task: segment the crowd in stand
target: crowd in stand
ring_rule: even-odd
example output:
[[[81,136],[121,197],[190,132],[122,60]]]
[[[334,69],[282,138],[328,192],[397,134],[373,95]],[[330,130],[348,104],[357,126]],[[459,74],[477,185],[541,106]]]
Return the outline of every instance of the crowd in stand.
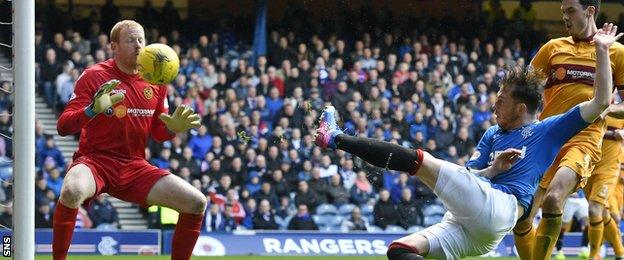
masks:
[[[505,67],[526,64],[544,38],[537,36],[529,42],[517,34],[523,32],[539,35],[532,26],[530,6],[523,6],[514,14],[515,20],[508,20],[497,11],[475,14],[461,21],[445,18],[439,23],[417,23],[414,30],[391,19],[389,15],[351,11],[345,16],[308,30],[297,30],[296,25],[307,22],[299,10],[287,11],[282,22],[270,29],[267,55],[254,57],[245,37],[239,38],[226,29],[185,36],[174,28],[145,27],[149,43],[160,42],[171,46],[179,53],[181,66],[178,77],[169,85],[168,100],[170,109],[183,104],[193,108],[204,118],[202,127],[163,143],[149,142],[145,160],[186,180],[209,197],[204,231],[227,231],[239,228],[305,230],[339,226],[343,230],[369,230],[400,226],[404,229],[432,224],[443,212],[436,209],[435,195],[415,178],[406,174],[373,167],[342,151],[327,152],[314,145],[315,124],[321,110],[327,103],[336,106],[347,133],[424,149],[437,157],[462,165],[467,161],[484,131],[495,122],[491,109]],[[37,82],[39,93],[50,107],[60,112],[71,97],[76,80],[85,68],[110,58],[112,54],[107,33],[110,22],[92,23],[86,31],[68,29],[56,32],[42,26],[36,35]],[[50,227],[51,217],[68,164],[50,136],[45,134],[39,122],[36,129],[38,173],[36,187],[38,227]],[[103,223],[118,225],[117,213],[106,199],[100,195],[79,216],[82,228],[96,227]],[[497,21],[519,29],[515,33],[499,28],[461,31],[463,27],[485,20]],[[375,17],[347,27],[348,20],[358,15]],[[0,116],[0,132],[5,130],[6,121]],[[9,104],[0,99],[0,109],[6,110]],[[451,25],[459,28],[445,33]]]

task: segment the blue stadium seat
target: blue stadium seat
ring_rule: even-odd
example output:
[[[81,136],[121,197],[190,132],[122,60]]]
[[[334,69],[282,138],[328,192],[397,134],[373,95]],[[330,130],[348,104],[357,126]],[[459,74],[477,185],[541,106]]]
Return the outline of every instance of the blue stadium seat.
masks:
[[[328,215],[318,215],[318,214],[312,216],[313,220],[319,227],[324,226],[330,226],[331,221],[330,218],[334,216]]]
[[[334,227],[328,226],[319,226],[319,231],[324,232],[332,232],[334,231]]]
[[[426,216],[439,215],[443,215],[446,213],[446,209],[443,206],[435,204],[433,204],[431,205],[425,206],[423,209],[423,214]]]
[[[415,233],[420,231],[424,229],[426,227],[416,225],[414,226],[410,226],[407,230],[407,232],[411,233]]]
[[[277,215],[274,216],[276,224],[281,225],[283,223],[284,219],[281,217]]]
[[[374,225],[370,225],[367,231],[370,233],[375,233],[379,232],[379,233],[384,231],[383,229],[378,226]]]
[[[336,215],[338,214],[338,210],[334,205],[328,204],[322,204],[317,207],[316,212],[317,215]]]
[[[439,215],[434,215],[432,216],[425,216],[424,219],[424,225],[427,227],[438,223],[442,221],[443,216]]]
[[[341,206],[340,206],[338,210],[340,215],[347,216],[352,214],[353,209],[357,206],[353,204],[345,204]]]
[[[288,226],[291,220],[294,216],[292,215],[290,216],[288,216],[282,220],[282,223],[279,228],[281,230],[287,230],[288,228]]]
[[[105,230],[103,231],[110,230],[116,230],[118,229],[115,225],[104,223],[99,225],[96,228],[96,230]]]
[[[374,206],[367,204],[365,204],[360,206],[361,212],[362,215],[365,216],[372,215],[374,210]]]
[[[385,230],[385,232],[392,232],[390,233],[397,232],[404,232],[406,231],[403,227],[395,225],[388,225]]]
[[[337,215],[339,216],[327,216],[327,223],[331,226],[340,226],[345,219],[345,217],[341,216]]]

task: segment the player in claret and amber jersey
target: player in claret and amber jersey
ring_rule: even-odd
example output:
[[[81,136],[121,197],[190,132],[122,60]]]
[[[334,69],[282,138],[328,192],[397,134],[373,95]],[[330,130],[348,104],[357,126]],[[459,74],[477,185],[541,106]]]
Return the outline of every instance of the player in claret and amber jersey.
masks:
[[[532,204],[532,210],[526,219],[521,220],[514,230],[514,238],[521,258],[538,260],[549,258],[561,230],[562,216],[565,200],[577,189],[596,184],[587,182],[597,162],[601,160],[602,154],[601,148],[602,138],[605,132],[605,120],[599,120],[569,140],[562,148],[554,162],[545,174],[535,195]],[[561,6],[565,26],[570,36],[554,39],[542,46],[531,62],[531,66],[546,73],[548,77],[544,92],[544,107],[540,116],[542,120],[552,116],[564,113],[574,106],[591,98],[595,88],[596,58],[596,46],[591,40],[598,30],[595,20],[600,8],[600,0],[563,0]],[[597,194],[586,193],[590,205],[589,220],[589,239],[595,254],[603,232],[602,211],[605,203],[597,199],[600,188],[590,189]],[[608,50],[610,57],[614,83],[618,89],[624,89],[624,47],[616,41]],[[536,211],[541,205],[543,217],[538,227],[534,228],[532,224]]]

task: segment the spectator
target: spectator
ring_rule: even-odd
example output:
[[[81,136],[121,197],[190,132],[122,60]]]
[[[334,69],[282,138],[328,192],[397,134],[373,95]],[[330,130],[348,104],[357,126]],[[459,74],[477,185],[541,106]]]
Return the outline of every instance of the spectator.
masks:
[[[42,168],[45,159],[50,158],[54,161],[56,166],[61,168],[65,168],[65,160],[62,153],[58,148],[55,143],[54,139],[52,135],[47,135],[45,144],[43,148],[40,152],[38,156],[39,162],[38,160],[37,166]]]
[[[62,81],[59,85],[59,81],[57,77],[57,93],[59,97],[60,103],[59,105],[62,110],[69,101],[72,98],[74,90],[74,86],[80,75],[80,72],[76,69],[70,69],[69,74],[69,79]]]
[[[358,205],[362,205],[367,203],[374,198],[374,192],[373,188],[364,171],[359,171],[355,183],[352,187],[350,191],[350,195],[351,199],[354,203]]]
[[[348,159],[344,160],[340,168],[339,173],[340,174],[342,178],[343,184],[347,189],[351,189],[353,186],[356,180],[357,176],[356,172],[354,170],[354,164],[352,159]]]
[[[391,184],[391,188],[390,192],[392,201],[396,204],[401,202],[400,201],[402,200],[403,196],[403,190],[407,188],[408,189],[414,193],[415,189],[414,185],[410,183],[410,178],[408,174],[406,173],[399,173],[398,182],[394,184]]]
[[[88,210],[88,217],[93,221],[93,226],[97,228],[102,225],[108,225],[117,228],[119,227],[119,219],[118,214],[116,209],[104,195],[99,195],[91,204]]]
[[[234,211],[235,208],[233,204],[229,203],[225,203],[224,207],[224,211],[223,211],[225,216],[224,223],[224,230],[227,232],[233,231],[233,230],[237,229],[238,224],[237,224]]]
[[[412,190],[408,188],[404,188],[402,191],[402,197],[401,201],[398,206],[398,224],[407,230],[410,226],[417,225],[422,225],[424,220],[424,216],[419,206],[415,202],[412,198]]]
[[[328,190],[328,198],[329,202],[338,207],[345,204],[349,203],[350,195],[347,189],[343,186],[341,182],[341,178],[339,174],[335,174],[331,176],[331,181]]]
[[[240,225],[248,229],[253,229],[253,220],[258,211],[257,203],[255,199],[251,198],[247,198],[245,202],[244,209],[246,214]]]
[[[179,161],[180,163],[180,168],[188,168],[190,174],[193,179],[198,178],[199,178],[201,173],[200,170],[199,165],[195,158],[193,156],[193,152],[191,148],[189,147],[185,147],[183,151],[183,154]]]
[[[75,228],[78,229],[90,229],[93,227],[93,223],[89,217],[87,212],[81,205],[78,210],[78,213],[76,217]]]
[[[457,149],[458,156],[461,157],[467,156],[472,154],[472,151],[475,145],[475,142],[469,136],[468,129],[464,127],[463,127],[461,128],[460,128],[454,141],[453,144]]]
[[[278,200],[277,196],[274,191],[270,182],[263,182],[259,191],[254,194],[253,197],[256,201],[260,201],[267,200],[271,205],[270,204],[271,207],[279,205],[278,204]]]
[[[0,207],[0,227],[2,227],[6,229],[10,229],[14,226],[12,225],[13,213],[13,202],[11,201],[7,201],[4,206],[5,207]]]
[[[54,83],[58,75],[62,73],[63,69],[61,61],[57,60],[57,53],[52,47],[46,50],[45,58],[44,62],[40,66],[40,77],[39,82],[40,92],[44,95],[47,105],[51,108],[55,108],[56,103],[56,99]]]
[[[289,196],[284,196],[280,197],[280,203],[278,207],[276,209],[276,215],[282,217],[280,218],[285,218],[289,216],[293,216],[297,212],[297,208],[295,206],[291,201]]]
[[[254,215],[253,220],[252,218],[253,224],[253,229],[275,230],[279,228],[275,220],[274,214],[271,211],[271,207],[270,202],[266,199],[260,200],[260,205],[258,211]]]
[[[314,211],[319,204],[319,200],[317,194],[313,192],[309,189],[308,183],[304,181],[300,181],[298,184],[298,188],[297,192],[295,196],[295,205],[297,205],[298,209],[302,209],[298,206],[302,205],[306,205],[305,209],[306,213],[308,209]]]
[[[47,186],[47,179],[43,177],[39,176],[38,178],[37,176],[35,191],[35,202],[39,204],[40,204],[41,201],[44,201],[46,195],[45,194],[49,189]]]
[[[308,207],[304,204],[299,204],[298,207],[297,213],[291,220],[288,226],[288,230],[318,230],[318,227],[308,212]]]
[[[319,204],[323,204],[328,202],[328,198],[329,186],[326,180],[321,178],[320,174],[320,170],[314,168],[311,172],[311,177],[307,182],[310,189],[318,198],[318,202]],[[308,174],[307,171],[306,174]]]
[[[206,232],[213,232],[226,231],[226,219],[225,215],[221,212],[218,204],[212,203],[209,208],[205,214],[204,224]],[[232,206],[225,206],[228,207]]]
[[[446,119],[442,119],[440,122],[440,128],[439,132],[435,135],[435,139],[438,149],[443,150],[447,150],[454,140],[454,135],[451,128],[449,121]]]
[[[63,182],[63,177],[60,176],[60,172],[59,168],[52,168],[47,178],[47,185],[54,193],[58,198],[60,195],[61,189]]]
[[[202,160],[210,149],[212,145],[212,136],[207,133],[207,129],[205,125],[202,125],[198,130],[198,134],[192,137],[191,138],[188,143],[188,147],[192,150],[192,155],[194,159],[198,160]]]
[[[389,225],[396,225],[398,221],[399,217],[396,205],[390,201],[390,192],[385,189],[381,189],[379,193],[381,198],[375,204],[373,213],[374,219],[374,224],[384,229]]]
[[[249,173],[249,182],[245,185],[245,189],[249,191],[252,195],[256,194],[261,188],[260,178],[258,172],[254,171],[253,171]]]
[[[271,184],[271,185],[275,191],[275,194],[277,197],[288,196],[291,190],[290,184],[283,178],[283,174],[281,170],[276,170],[272,175],[273,180]]]
[[[53,217],[53,213],[47,201],[42,202],[39,206],[38,204],[38,209],[35,215],[35,228],[52,228]]]
[[[369,228],[369,224],[367,219],[362,217],[361,214],[361,210],[357,207],[355,207],[351,213],[351,216],[343,221],[342,226],[344,228],[350,231],[367,231]]]

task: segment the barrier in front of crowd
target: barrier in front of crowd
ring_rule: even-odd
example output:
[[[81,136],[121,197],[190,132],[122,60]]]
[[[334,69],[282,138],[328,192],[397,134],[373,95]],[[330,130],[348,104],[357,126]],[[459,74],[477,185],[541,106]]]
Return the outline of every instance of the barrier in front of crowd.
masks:
[[[219,255],[363,255],[384,255],[390,242],[405,235],[405,233],[378,233],[356,232],[342,233],[314,231],[310,232],[268,231],[238,231],[231,233],[202,233],[192,254],[200,256]],[[171,243],[173,231],[147,230],[135,231],[117,230],[105,231],[80,229],[75,231],[70,249],[70,254],[107,255],[127,254],[131,255],[142,254],[171,254]],[[50,254],[52,250],[52,229],[37,229],[35,234],[36,254]],[[581,233],[569,233],[565,235],[563,251],[567,255],[576,255],[581,251]],[[513,245],[513,237],[509,234],[489,256],[516,256]],[[10,231],[0,231],[3,237],[12,235]],[[608,247],[607,254],[613,255],[612,247]]]
[[[70,254],[108,255],[127,254],[150,254],[148,255],[160,254],[162,246],[160,230],[146,230],[136,231],[116,230],[106,231],[77,229],[74,233],[71,245],[69,249]],[[35,233],[35,252],[38,254],[48,254],[52,253],[52,229],[37,229]],[[1,231],[0,233],[3,237],[11,235],[11,232]],[[7,241],[3,238],[3,242]]]

